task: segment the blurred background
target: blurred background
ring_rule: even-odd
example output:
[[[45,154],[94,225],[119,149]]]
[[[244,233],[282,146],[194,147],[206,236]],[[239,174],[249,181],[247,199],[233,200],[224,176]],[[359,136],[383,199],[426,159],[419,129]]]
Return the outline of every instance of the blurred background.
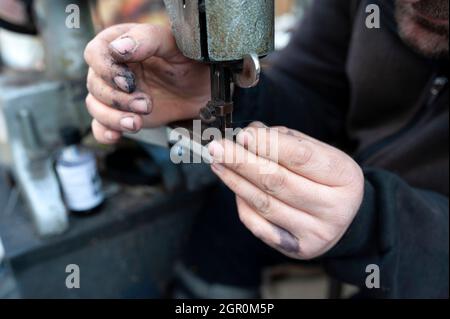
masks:
[[[90,119],[84,108],[86,67],[83,60],[84,47],[94,34],[111,25],[127,22],[169,24],[162,0],[100,0],[96,1],[38,0],[0,0],[0,298],[155,298],[170,297],[174,266],[190,233],[191,226],[202,204],[202,194],[216,182],[208,167],[200,165],[173,165],[168,148],[126,139],[114,147],[99,146],[89,133]],[[261,293],[266,298],[324,298],[342,289],[327,280],[320,268],[301,268],[289,265],[267,270]],[[306,0],[276,0],[276,49],[280,50],[289,43],[290,35],[310,1]],[[79,3],[81,22],[80,28],[75,31],[60,27],[67,17],[66,8],[73,3]],[[81,289],[66,289],[66,266],[76,264],[81,271]],[[87,200],[86,189],[93,192]]]

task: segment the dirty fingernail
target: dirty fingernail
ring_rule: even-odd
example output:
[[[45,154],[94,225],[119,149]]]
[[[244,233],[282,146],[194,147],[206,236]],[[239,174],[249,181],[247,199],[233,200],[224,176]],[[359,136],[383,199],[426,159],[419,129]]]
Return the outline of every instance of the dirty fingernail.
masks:
[[[136,49],[137,45],[136,41],[133,39],[129,37],[126,37],[115,40],[110,44],[113,49],[122,55],[125,55],[131,53]]]
[[[131,131],[136,131],[136,128],[134,118],[130,117],[127,117],[120,120],[120,125],[125,129]]]
[[[134,80],[135,79],[131,76],[123,76],[122,75],[114,77],[114,82],[118,88],[125,92],[130,93],[134,92],[136,88]]]
[[[150,112],[150,104],[148,100],[143,98],[139,98],[134,100],[130,103],[130,109],[136,112],[142,113],[145,114],[149,114]]]
[[[222,145],[216,141],[214,141],[210,143],[208,147],[208,150],[213,159],[217,161],[221,161],[224,155],[224,149]]]

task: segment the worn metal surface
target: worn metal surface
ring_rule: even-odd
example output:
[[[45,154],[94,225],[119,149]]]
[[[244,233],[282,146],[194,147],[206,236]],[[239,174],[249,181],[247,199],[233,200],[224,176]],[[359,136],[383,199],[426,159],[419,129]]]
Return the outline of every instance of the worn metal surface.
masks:
[[[42,236],[58,235],[68,228],[67,212],[61,197],[58,181],[53,168],[53,157],[60,144],[60,128],[66,126],[79,127],[83,132],[89,126],[90,118],[84,106],[84,100],[87,93],[85,82],[87,66],[83,58],[84,47],[94,34],[87,0],[34,0],[34,9],[38,27],[46,52],[46,66],[45,73],[34,73],[28,72],[0,75],[0,117],[4,126],[0,135],[1,152],[7,155],[0,154],[0,164],[5,165],[13,174],[22,195],[29,205],[31,216],[37,231]],[[76,25],[70,26],[70,12],[75,20],[78,12],[80,20],[79,29]]]
[[[212,61],[220,61],[241,60],[246,55],[254,53],[260,56],[266,55],[273,50],[274,42],[274,0],[206,0],[206,9],[209,59]]]
[[[253,53],[261,57],[273,51],[274,45],[274,0],[204,0],[205,20],[203,21],[199,6],[199,1],[164,0],[171,19],[174,32],[179,47],[186,56],[193,59],[214,62],[224,62],[242,60],[244,56]],[[207,47],[207,52],[202,52],[202,37],[206,37]],[[200,28],[203,22],[205,25],[204,29]]]
[[[84,50],[87,44],[95,35],[88,0],[34,0],[34,11],[36,18],[39,32],[44,42],[46,66],[46,72],[51,76],[58,79],[65,78],[76,79],[85,78],[87,71],[87,66],[83,57]],[[79,19],[79,25],[71,25],[78,21],[77,16]]]
[[[24,74],[0,76],[0,112],[5,119],[7,135],[8,137],[6,146],[10,155],[7,159],[1,158],[0,164],[4,165],[12,171],[23,198],[27,201],[36,229],[41,236],[48,236],[58,234],[66,230],[68,226],[67,214],[61,198],[58,182],[53,169],[53,154],[59,142],[59,127],[78,122],[77,109],[81,107],[79,103],[70,104],[65,91],[71,89],[65,87],[63,83],[58,81],[45,81],[38,78],[43,75]],[[36,82],[23,85],[18,85],[23,77],[29,81],[31,77]],[[65,111],[60,111],[63,106]]]
[[[164,0],[165,5],[171,20],[174,35],[177,41],[177,45],[186,57],[197,60],[202,60],[200,29],[199,6],[198,0],[193,0],[185,1],[185,5],[183,5],[183,1],[179,0]]]

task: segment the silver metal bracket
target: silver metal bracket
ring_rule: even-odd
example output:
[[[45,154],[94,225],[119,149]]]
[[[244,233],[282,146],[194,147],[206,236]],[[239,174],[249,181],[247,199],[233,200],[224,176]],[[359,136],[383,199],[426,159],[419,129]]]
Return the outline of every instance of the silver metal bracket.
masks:
[[[257,54],[253,53],[254,54],[245,55],[243,61],[243,67],[240,73],[234,75],[234,81],[237,86],[241,88],[251,88],[256,86],[259,82],[261,71],[261,67],[260,60]]]

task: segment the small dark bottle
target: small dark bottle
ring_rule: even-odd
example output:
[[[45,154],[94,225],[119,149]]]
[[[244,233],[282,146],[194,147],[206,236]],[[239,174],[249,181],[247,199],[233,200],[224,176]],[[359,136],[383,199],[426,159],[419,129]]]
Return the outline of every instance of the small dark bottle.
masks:
[[[81,142],[82,138],[80,132],[77,128],[69,127],[61,130],[61,136],[65,146],[59,154],[56,160],[55,167],[59,180],[65,203],[69,211],[77,215],[89,215],[98,211],[104,200],[104,195],[102,189],[101,180],[97,168],[96,160],[93,152],[81,146]]]

